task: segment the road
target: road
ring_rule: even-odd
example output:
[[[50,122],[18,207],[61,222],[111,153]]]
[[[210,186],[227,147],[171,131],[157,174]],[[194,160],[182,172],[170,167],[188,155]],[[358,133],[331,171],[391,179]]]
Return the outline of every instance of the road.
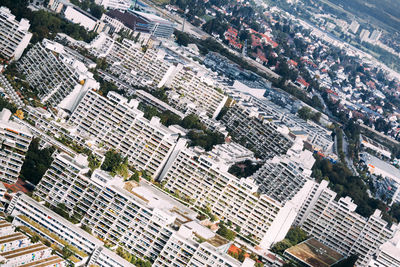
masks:
[[[343,151],[345,155],[345,160],[348,167],[351,171],[352,171],[353,175],[357,176],[359,175],[353,163],[353,162],[352,158],[349,157],[348,148],[348,140],[343,130]]]

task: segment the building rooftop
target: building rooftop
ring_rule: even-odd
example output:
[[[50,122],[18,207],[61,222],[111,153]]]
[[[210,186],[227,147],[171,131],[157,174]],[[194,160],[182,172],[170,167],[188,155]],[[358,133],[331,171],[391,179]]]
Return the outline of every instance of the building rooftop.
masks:
[[[132,13],[133,13],[139,17],[139,18],[143,18],[149,21],[157,23],[169,24],[173,24],[173,23],[163,18],[159,17],[159,16],[154,14],[141,12],[137,11],[132,11]]]
[[[345,257],[334,250],[323,244],[313,238],[311,238],[295,246],[293,246],[285,250],[285,254],[288,254],[300,261],[304,263],[308,266],[317,267],[327,267],[331,266],[339,261]]]
[[[67,227],[74,230],[74,232],[78,233],[83,238],[99,246],[100,246],[104,243],[98,239],[79,227],[51,210],[43,205],[39,203],[30,197],[24,194],[20,194],[20,197],[24,199],[25,201],[29,201],[30,204],[34,206],[39,210],[44,210],[44,212],[47,216],[47,217],[63,224],[64,227]]]
[[[190,221],[197,217],[197,213],[179,202],[175,200],[159,190],[155,188],[146,181],[141,181],[139,184],[135,182],[131,181],[130,182],[126,182],[123,189],[117,186],[112,187],[117,190],[126,196],[138,200],[136,201],[144,202],[144,204],[149,206],[150,208],[158,210],[173,217],[181,223],[185,223]]]
[[[136,29],[136,24],[143,24],[147,22],[143,19],[129,12],[124,12],[124,13],[118,10],[114,9],[107,12],[106,15],[114,19],[116,19],[120,21],[127,27],[133,30]]]
[[[64,260],[60,257],[56,255],[54,255],[47,258],[41,259],[37,261],[32,262],[25,264],[19,266],[21,267],[38,267],[57,266],[62,266],[61,264]]]

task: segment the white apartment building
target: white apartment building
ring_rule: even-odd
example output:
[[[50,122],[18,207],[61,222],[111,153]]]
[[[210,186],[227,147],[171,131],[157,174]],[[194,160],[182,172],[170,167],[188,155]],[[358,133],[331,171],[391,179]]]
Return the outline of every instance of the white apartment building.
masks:
[[[302,151],[303,145],[301,141],[295,143],[295,145],[288,151],[286,155],[276,156],[272,159],[267,160],[265,164],[253,175],[253,178],[259,186],[259,191],[279,201],[284,202],[294,197],[297,193],[311,177],[312,170],[311,169],[315,161],[312,152],[306,150]]]
[[[30,26],[29,20],[22,19],[18,22],[15,17],[7,7],[1,6],[0,9],[0,56],[7,60],[18,60],[21,56],[23,52],[28,45],[32,35],[28,30]]]
[[[145,50],[143,50],[140,44],[125,38],[121,43],[113,39],[109,36],[103,33],[102,33],[87,47],[91,49],[93,55],[100,57],[105,57],[108,63],[110,64],[109,71],[110,72],[124,82],[133,86],[143,86],[156,87],[161,82],[165,75],[169,75],[175,67],[166,60],[164,60],[166,54],[164,50],[152,48],[150,47]]]
[[[92,177],[92,182],[82,199],[80,207],[87,210],[83,222],[92,229],[93,234],[113,245],[122,244],[131,253],[141,258],[146,257],[155,260],[177,227],[181,224],[195,219],[197,213],[177,202],[145,182],[138,184],[135,182],[128,182],[124,183],[114,180],[101,181],[102,177],[98,176]]]
[[[16,182],[17,180],[25,158],[25,155],[28,150],[31,141],[33,136],[29,130],[24,126],[18,123],[14,122],[10,120],[11,115],[11,111],[7,109],[3,108],[0,114],[0,136],[2,144],[0,151],[0,180],[5,183],[12,184]]]
[[[246,266],[250,267],[254,265],[254,262],[250,263],[246,260],[243,264],[229,256],[226,252],[231,244],[225,239],[217,235],[212,231],[196,222],[192,221],[181,226],[178,232],[174,233],[170,238],[168,242],[163,249],[160,255],[155,262],[154,266],[166,267],[173,266],[189,266],[200,267],[204,266],[225,267],[235,267]],[[206,240],[203,242],[199,241],[201,240]]]
[[[237,104],[229,109],[227,113],[222,118],[222,120],[232,135],[233,140],[243,142],[246,147],[256,152],[256,156],[263,158],[271,158],[277,155],[286,154],[287,150],[293,145],[293,139],[288,136],[288,131],[279,127],[274,123],[264,119],[260,113],[256,110],[243,104]]]
[[[90,89],[99,89],[99,84],[93,78],[93,73],[88,71],[88,66],[76,58],[74,54],[68,49],[62,45],[56,42],[45,39],[40,43],[38,43],[28,51],[28,52],[18,63],[18,68],[22,73],[26,75],[26,80],[39,91],[38,96],[43,103],[48,103],[54,106],[58,105],[62,108],[71,111],[73,111],[83,94]]]
[[[168,81],[166,81],[165,85],[173,90],[180,95],[180,98],[185,98],[195,104],[197,109],[202,109],[206,111],[209,117],[216,118],[219,113],[223,107],[228,97],[223,94],[222,90],[217,87],[211,79],[204,78],[201,73],[196,73],[191,70],[185,69],[182,65],[178,65],[175,74],[171,75]]]
[[[137,101],[133,99],[129,101],[125,98],[114,92],[109,92],[107,98],[100,95],[91,89],[86,94],[70,118],[68,123],[77,126],[77,133],[84,138],[94,138],[97,146],[101,146],[103,150],[115,149],[128,158],[129,163],[139,170],[145,170],[154,177],[157,177],[173,150],[183,147],[187,142],[183,139],[179,139],[179,134],[161,124],[159,118],[153,117],[150,121],[143,117],[143,112],[137,109],[138,105]]]
[[[398,225],[393,225],[390,229],[388,223],[381,218],[381,213],[378,209],[368,218],[364,218],[355,211],[357,207],[349,197],[341,198],[335,202],[336,193],[327,188],[320,192],[317,200],[306,216],[301,226],[308,234],[314,237],[319,241],[344,255],[358,254],[359,258],[356,264],[358,266],[366,266],[380,246],[393,237]]]
[[[389,267],[400,266],[400,231],[397,231],[392,239],[389,240],[380,246],[376,254],[373,259],[369,262],[369,267]]]
[[[86,157],[80,154],[73,158],[64,153],[60,153],[53,161],[51,165],[35,188],[34,194],[54,206],[57,206],[58,203],[63,203],[70,213],[79,202],[82,196],[83,191],[87,187],[89,178],[85,175],[90,171]]]
[[[64,203],[70,211],[73,210],[83,215],[82,223],[90,228],[93,234],[107,243],[113,245],[122,245],[131,253],[141,258],[148,257],[153,259],[157,257],[176,227],[182,223],[194,220],[197,214],[153,187],[149,183],[124,182],[122,178],[110,176],[107,172],[98,169],[94,171],[90,178],[83,174],[85,169],[77,164],[76,159],[60,154],[54,161],[35,191],[36,195],[53,204]]]
[[[52,249],[40,243],[32,244],[29,237],[20,232],[16,232],[14,226],[10,223],[4,220],[0,220],[0,261],[2,266],[21,266],[25,267],[29,266],[33,267],[40,266],[53,266],[66,267],[67,263],[60,257],[56,255],[52,255]]]
[[[132,264],[119,256],[114,252],[104,247],[98,247],[93,253],[88,264],[88,266],[110,267],[134,267],[136,266]]]
[[[265,97],[264,96],[264,91],[256,88],[251,88],[237,81],[236,80],[232,87],[228,87],[228,94],[238,103],[259,113],[263,120],[267,120],[274,123],[278,127],[287,128],[291,136],[300,137],[308,144],[310,150],[314,150],[326,152],[331,152],[333,145],[333,140],[331,135],[331,131],[311,121],[306,121],[300,118],[290,110],[287,108],[283,108],[277,105]]]
[[[61,246],[65,246],[57,239],[61,239],[63,240],[72,246],[76,247],[80,252],[74,255],[84,263],[88,260],[88,256],[99,246],[103,246],[103,242],[102,242],[79,227],[70,222],[23,193],[17,193],[13,198],[7,210],[8,213],[15,217],[13,224],[20,226],[26,226],[52,242],[56,243]],[[47,234],[47,230],[57,236],[57,238]]]
[[[72,22],[80,25],[84,27],[86,30],[91,31],[98,33],[102,31],[104,27],[104,23],[90,14],[83,10],[73,5],[69,5],[63,10],[63,14],[66,19]]]
[[[283,239],[293,222],[299,209],[312,185],[312,181],[307,181],[304,185],[292,199],[281,202],[265,194],[260,194],[258,186],[252,178],[245,178],[239,179],[228,172],[229,165],[227,164],[218,157],[213,157],[212,153],[205,153],[201,148],[189,148],[180,151],[177,157],[172,163],[167,165],[166,169],[161,176],[161,181],[167,189],[178,194],[192,205],[210,209],[212,213],[222,220],[232,222],[233,228],[240,227],[242,236],[251,236],[255,243],[259,244],[261,248],[268,248],[274,243]]]

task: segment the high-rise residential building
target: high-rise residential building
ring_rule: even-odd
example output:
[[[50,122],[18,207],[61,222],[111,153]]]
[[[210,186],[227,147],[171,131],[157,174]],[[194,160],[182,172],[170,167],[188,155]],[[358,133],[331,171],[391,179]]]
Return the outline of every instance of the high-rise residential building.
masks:
[[[283,239],[293,222],[299,209],[310,189],[313,183],[310,179],[303,186],[299,186],[296,194],[289,199],[275,199],[266,194],[260,193],[259,187],[252,178],[238,178],[228,172],[229,166],[224,160],[213,153],[207,153],[197,147],[182,150],[171,164],[167,164],[166,170],[161,174],[161,181],[167,189],[179,195],[193,205],[208,209],[219,219],[231,222],[233,228],[240,228],[240,235],[251,237],[261,248],[268,248],[274,243]],[[281,187],[285,186],[285,182],[280,182]]]
[[[0,151],[0,181],[11,184],[15,183],[17,180],[25,158],[25,155],[28,150],[31,141],[33,137],[32,133],[24,126],[10,120],[11,115],[11,111],[7,109],[3,108],[0,114],[0,136],[2,144]]]
[[[320,125],[310,120],[306,121],[294,114],[294,107],[296,103],[290,104],[290,102],[286,102],[286,107],[282,107],[276,104],[266,97],[264,95],[264,91],[256,88],[252,88],[236,80],[233,85],[227,87],[227,94],[238,103],[257,112],[262,116],[263,120],[267,120],[282,128],[286,128],[290,136],[302,138],[307,149],[313,151],[319,151],[323,153],[331,153],[333,145],[333,140],[331,135],[331,131]],[[323,116],[321,116],[321,123],[323,119]]]
[[[92,234],[96,236],[110,246],[119,245],[129,252],[140,258],[146,257],[154,260],[159,259],[161,253],[170,239],[181,227],[193,229],[198,239],[189,242],[193,247],[200,250],[189,257],[194,257],[205,249],[214,255],[207,260],[215,260],[214,256],[221,258],[222,262],[233,263],[233,266],[239,266],[237,261],[226,255],[226,249],[230,244],[207,228],[199,225],[196,218],[198,214],[170,197],[146,181],[138,183],[133,181],[124,182],[121,177],[113,177],[108,173],[97,169],[89,176],[85,175],[85,168],[77,164],[77,158],[73,159],[61,153],[54,161],[49,169],[58,170],[57,175],[52,171],[47,172],[33,194],[54,205],[65,203],[69,211],[73,211],[83,215],[82,224],[91,229]],[[114,266],[122,266],[115,263],[117,256],[101,247],[97,247],[94,251],[89,263],[101,265],[106,259],[110,264],[114,261]],[[62,198],[57,197],[59,191],[70,192],[65,195],[74,195],[73,199],[66,196]],[[206,240],[207,244],[200,244],[201,237]]]
[[[360,26],[360,24],[356,21],[352,21],[352,23],[350,25],[349,30],[355,34],[356,34]]]
[[[69,123],[77,127],[77,133],[80,138],[94,139],[94,143],[104,151],[114,149],[118,151],[128,158],[129,163],[134,167],[141,170],[145,170],[154,177],[157,177],[173,150],[185,146],[185,139],[179,139],[179,134],[161,124],[159,118],[155,117],[149,120],[143,117],[143,112],[137,109],[138,105],[137,101],[133,99],[129,101],[115,92],[109,92],[107,98],[100,95],[91,89],[86,94],[70,118]]]
[[[385,267],[400,266],[400,231],[397,231],[392,239],[389,240],[380,246],[374,257],[369,263],[368,267]]]
[[[390,226],[381,216],[381,212],[377,210],[368,218],[364,218],[356,212],[357,205],[355,205],[350,197],[341,198],[336,201],[336,193],[327,188],[320,191],[316,202],[309,210],[301,226],[308,234],[324,244],[334,249],[343,255],[358,254],[359,258],[357,262],[357,266],[366,266],[380,246],[393,237],[394,234],[398,227],[397,225]]]
[[[48,103],[54,106],[59,105],[63,108],[72,111],[76,106],[83,94],[88,90],[95,88],[99,88],[99,84],[93,79],[93,74],[87,70],[89,66],[79,60],[75,57],[75,53],[68,48],[56,42],[45,39],[38,43],[30,49],[26,55],[19,61],[17,67],[26,76],[26,80],[34,87],[38,90],[38,96],[43,103]]]
[[[158,256],[172,234],[181,224],[195,219],[197,213],[192,211],[164,194],[145,182],[138,184],[135,182],[129,182],[123,183],[115,179],[110,179],[103,182],[105,175],[100,173],[96,173],[91,177],[92,182],[84,193],[79,208],[83,210],[86,209],[86,214],[83,219],[83,223],[92,229],[93,234],[104,240],[108,243],[114,245],[122,244],[129,252],[141,258],[146,257],[155,260]]]
[[[81,199],[83,190],[88,186],[88,177],[84,176],[88,174],[89,170],[87,159],[82,155],[78,155],[74,158],[64,153],[60,153],[53,161],[51,165],[41,179],[38,185],[36,186],[34,194],[54,206],[60,203],[63,203],[68,211],[72,212]]]
[[[107,248],[103,247],[98,247],[93,253],[88,264],[88,266],[110,267],[135,267],[135,265],[122,258],[119,256],[114,252]]]
[[[254,266],[254,261],[247,259],[243,264],[227,255],[226,252],[231,244],[225,239],[217,235],[213,231],[193,221],[182,225],[178,231],[172,235],[158,257],[154,264],[156,266],[164,267],[173,266],[204,266],[227,267]]]
[[[197,214],[148,184],[144,182],[139,184],[135,182],[124,182],[122,178],[114,177],[107,173],[98,169],[94,171],[90,177],[83,175],[78,175],[79,171],[71,174],[71,170],[83,168],[77,166],[76,159],[68,158],[64,155],[60,155],[53,163],[50,169],[58,169],[58,175],[48,170],[34,194],[53,204],[64,203],[71,210],[83,215],[82,223],[90,228],[94,235],[112,245],[124,244],[124,248],[138,257],[156,258],[173,232],[175,228],[181,224],[196,218]],[[61,191],[70,193],[62,198],[57,197]],[[59,162],[63,161],[64,168]]]
[[[265,164],[252,176],[257,184],[259,185],[259,191],[273,198],[282,202],[292,199],[310,178],[312,173],[311,169],[315,161],[312,152],[306,150],[302,151],[303,147],[302,142],[296,142],[294,146],[290,149],[286,155],[276,156],[272,159],[267,160]]]
[[[41,236],[63,247],[67,245],[75,248],[72,249],[72,250],[80,265],[86,263],[89,257],[97,247],[103,246],[103,242],[98,239],[79,227],[51,210],[30,197],[20,192],[13,196],[12,200],[8,206],[7,213],[14,217],[13,224],[17,226],[23,226],[27,227]]]
[[[250,149],[256,152],[256,156],[263,158],[271,158],[277,155],[285,154],[287,151],[293,144],[292,138],[288,136],[289,131],[279,127],[275,124],[263,118],[261,113],[252,108],[247,108],[245,105],[237,104],[229,109],[227,113],[222,118],[222,120],[231,134],[234,140],[240,142]]]
[[[102,32],[97,38],[93,40],[89,46],[91,53],[97,57],[104,57],[110,65],[108,72],[116,76],[120,80],[132,86],[146,86],[154,88],[159,85],[164,76],[171,72],[176,67],[165,59],[166,53],[163,49],[157,49],[150,47],[144,50],[139,43],[126,39],[121,42],[114,40],[109,36]]]
[[[376,30],[374,30],[371,34],[370,38],[369,38],[371,42],[377,42],[380,38],[382,34],[382,31]]]
[[[18,60],[21,56],[25,49],[28,45],[32,35],[28,30],[30,26],[29,20],[22,19],[18,22],[15,17],[7,7],[1,6],[0,9],[0,56],[8,60]]]
[[[360,34],[360,40],[363,42],[365,42],[369,40],[370,32],[369,30],[363,29]]]
[[[380,175],[381,179],[376,179],[374,185],[376,192],[376,196],[381,197],[388,201],[390,201],[390,205],[400,202],[400,170],[394,166],[370,154],[366,153],[362,153],[360,156],[360,161],[364,163],[370,174],[371,174],[377,177]]]
[[[207,79],[200,73],[195,73],[194,71],[186,69],[183,65],[178,65],[174,74],[171,75],[165,85],[170,88],[178,94],[180,98],[186,99],[193,103],[196,107],[196,109],[204,109],[209,117],[216,118],[223,107],[228,97],[224,95],[222,89],[218,88],[211,79]],[[172,105],[177,101],[172,100]],[[175,107],[179,109],[179,106]]]

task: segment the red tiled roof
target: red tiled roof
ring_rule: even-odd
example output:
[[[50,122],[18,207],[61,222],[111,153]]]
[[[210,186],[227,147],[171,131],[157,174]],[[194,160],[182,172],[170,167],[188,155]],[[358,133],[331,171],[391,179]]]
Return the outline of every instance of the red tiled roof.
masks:
[[[14,184],[9,184],[3,183],[7,190],[14,192],[17,192],[22,191],[24,193],[28,193],[31,191],[27,188],[29,187],[27,183],[25,182],[20,178],[18,178],[17,182]]]

